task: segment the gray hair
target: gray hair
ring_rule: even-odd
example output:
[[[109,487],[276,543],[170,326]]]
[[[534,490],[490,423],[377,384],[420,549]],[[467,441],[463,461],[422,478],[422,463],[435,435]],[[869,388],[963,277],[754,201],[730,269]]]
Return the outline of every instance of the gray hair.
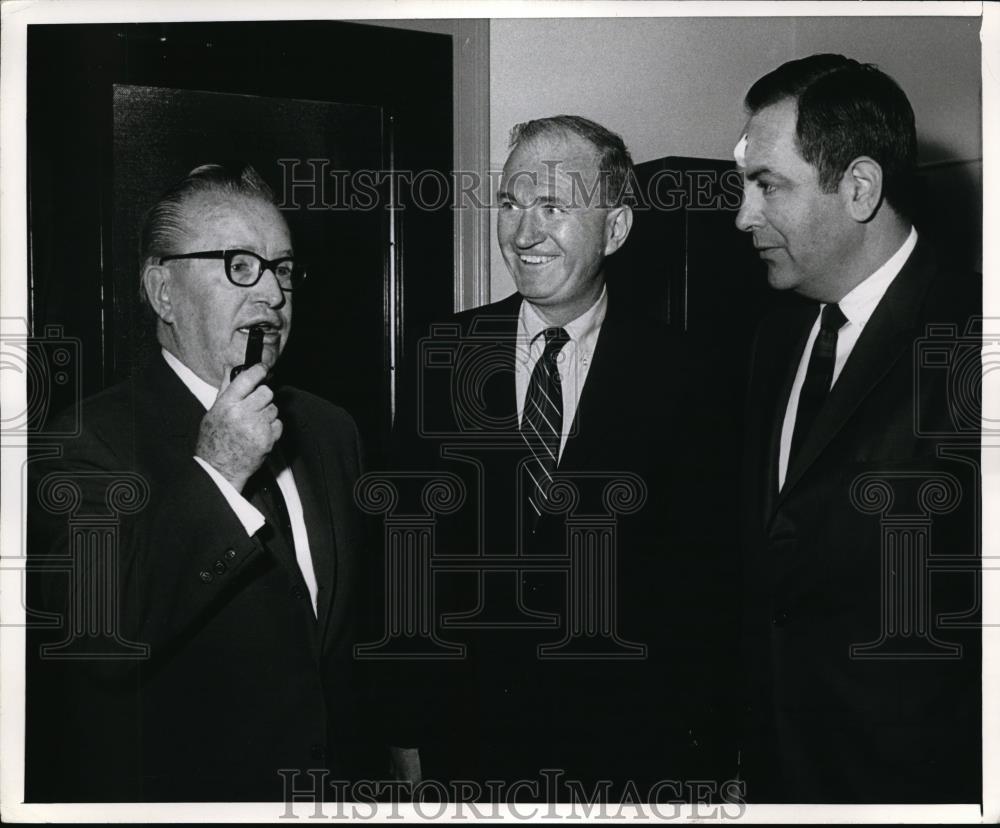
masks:
[[[143,221],[140,238],[140,260],[142,269],[153,259],[178,252],[177,245],[188,230],[184,209],[189,201],[196,196],[209,193],[255,199],[276,205],[274,192],[251,165],[243,163],[201,165],[192,170],[182,179],[170,187],[146,213]],[[143,303],[148,302],[144,289],[140,286],[140,298]]]
[[[568,134],[579,136],[593,145],[599,154],[599,171],[605,188],[606,206],[617,206],[625,202],[632,191],[626,186],[634,175],[633,163],[629,152],[621,137],[598,123],[578,115],[557,115],[516,124],[511,130],[509,147],[512,151],[519,143],[541,136],[559,135],[564,136]]]

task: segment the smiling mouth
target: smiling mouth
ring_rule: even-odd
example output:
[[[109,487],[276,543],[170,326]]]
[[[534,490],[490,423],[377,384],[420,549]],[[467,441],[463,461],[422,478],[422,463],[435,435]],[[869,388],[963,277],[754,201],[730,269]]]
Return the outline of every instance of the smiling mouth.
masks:
[[[555,260],[558,257],[554,256],[534,255],[519,254],[519,258],[522,263],[529,265],[543,265]]]

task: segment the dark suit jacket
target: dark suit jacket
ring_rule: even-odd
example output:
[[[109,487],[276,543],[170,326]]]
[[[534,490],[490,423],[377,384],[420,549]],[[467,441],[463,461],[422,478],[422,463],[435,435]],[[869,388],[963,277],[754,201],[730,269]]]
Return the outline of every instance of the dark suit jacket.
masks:
[[[357,772],[366,750],[359,681],[351,659],[362,552],[361,530],[352,503],[352,488],[360,470],[359,433],[347,412],[309,394],[289,388],[278,389],[275,397],[285,428],[282,444],[300,493],[319,590],[317,621],[292,552],[265,529],[249,538],[217,487],[192,458],[203,408],[164,361],[159,358],[147,371],[82,403],[82,433],[61,443],[62,457],[45,458],[42,446],[31,464],[30,556],[37,564],[67,553],[88,578],[98,578],[100,568],[79,548],[67,549],[69,526],[88,520],[117,521],[117,571],[108,574],[119,639],[148,645],[148,657],[139,660],[45,657],[29,665],[28,792],[34,800],[276,800],[284,795],[279,769],[329,768],[339,779]],[[40,576],[34,585],[46,608],[71,618],[73,590],[65,573]],[[28,654],[67,635],[68,621],[55,632],[39,631]],[[121,647],[105,640],[73,644],[121,656]],[[116,473],[134,474],[117,494],[109,494]],[[80,500],[68,511],[58,495],[72,489]],[[135,511],[127,503],[130,486],[143,506]]]
[[[784,487],[777,491],[778,443],[791,385],[817,306],[783,310],[762,323],[753,352],[747,424],[744,487],[744,590],[745,668],[751,681],[745,773],[750,801],[847,802],[977,802],[980,788],[980,655],[976,566],[979,506],[978,427],[979,344],[966,336],[970,318],[980,312],[981,280],[948,270],[921,241],[874,311],[798,456],[791,462]],[[964,614],[964,627],[947,626],[946,613]],[[934,560],[922,562],[925,545]]]
[[[558,643],[573,623],[567,603],[572,576],[531,564],[519,571],[447,572],[443,565],[436,583],[438,621],[450,612],[472,614],[438,630],[444,638],[468,646],[464,660],[427,666],[422,705],[429,728],[417,736],[428,775],[453,779],[538,779],[542,768],[553,768],[587,785],[610,779],[617,796],[631,779],[643,794],[656,779],[712,778],[736,754],[721,748],[719,693],[727,686],[713,671],[733,667],[735,652],[727,659],[722,629],[732,636],[729,552],[724,533],[735,525],[723,512],[736,501],[727,491],[735,476],[726,469],[738,454],[714,425],[717,415],[734,412],[702,387],[696,352],[662,325],[622,313],[612,294],[570,433],[556,475],[575,489],[579,501],[569,514],[545,514],[520,548],[517,522],[519,465],[529,455],[518,431],[515,391],[515,355],[520,295],[456,316],[425,339],[415,355],[412,388],[400,410],[401,452],[410,468],[457,473],[464,482],[469,502],[454,518],[440,517],[437,550],[442,555],[475,555],[569,560],[570,524],[612,516],[617,569],[602,572],[598,580],[611,585],[618,642],[645,647],[641,654],[596,636],[576,660],[542,654],[538,647]],[[621,492],[642,490],[637,508],[613,510],[606,486],[613,479],[623,480]],[[507,625],[529,613],[549,613],[554,626],[528,629]],[[565,798],[565,790],[547,793],[543,784],[538,798]],[[715,390],[732,390],[720,381]]]

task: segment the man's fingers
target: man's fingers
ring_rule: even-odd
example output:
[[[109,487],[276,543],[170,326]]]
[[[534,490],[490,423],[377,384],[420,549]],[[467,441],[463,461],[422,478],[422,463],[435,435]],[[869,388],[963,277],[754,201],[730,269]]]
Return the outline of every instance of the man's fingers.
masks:
[[[280,419],[275,419],[270,425],[273,438],[276,443],[280,439],[283,432],[283,425]]]
[[[218,390],[220,395],[223,394],[231,383],[230,377],[232,370],[235,366],[225,363],[223,364],[223,378]]]
[[[239,374],[232,382],[227,384],[225,379],[221,390],[228,390],[229,395],[237,399],[245,399],[263,382],[267,375],[267,369],[263,363],[257,363]]]
[[[274,396],[273,392],[268,386],[261,384],[246,397],[246,404],[253,410],[257,411],[262,410],[268,406],[272,401]]]

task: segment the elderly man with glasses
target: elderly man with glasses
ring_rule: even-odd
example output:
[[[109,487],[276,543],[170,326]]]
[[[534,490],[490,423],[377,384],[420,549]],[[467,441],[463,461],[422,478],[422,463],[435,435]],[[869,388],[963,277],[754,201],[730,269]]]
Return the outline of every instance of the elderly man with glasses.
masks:
[[[145,371],[81,404],[81,434],[64,442],[61,458],[33,463],[32,556],[60,556],[74,572],[43,576],[44,607],[69,620],[111,605],[105,653],[79,640],[82,659],[41,658],[39,671],[47,707],[29,718],[28,746],[42,755],[53,798],[61,800],[125,800],[268,801],[360,776],[382,751],[372,749],[360,678],[352,662],[363,533],[352,505],[352,489],[360,473],[359,431],[346,411],[295,388],[270,388],[266,381],[290,337],[293,302],[306,275],[294,256],[289,230],[267,186],[252,168],[209,165],[194,170],[153,205],[143,225],[141,291],[154,316],[161,353]],[[67,485],[81,501],[77,513],[104,514],[117,479],[135,492],[132,506],[122,509],[111,563],[74,542],[64,510],[54,508]]]

